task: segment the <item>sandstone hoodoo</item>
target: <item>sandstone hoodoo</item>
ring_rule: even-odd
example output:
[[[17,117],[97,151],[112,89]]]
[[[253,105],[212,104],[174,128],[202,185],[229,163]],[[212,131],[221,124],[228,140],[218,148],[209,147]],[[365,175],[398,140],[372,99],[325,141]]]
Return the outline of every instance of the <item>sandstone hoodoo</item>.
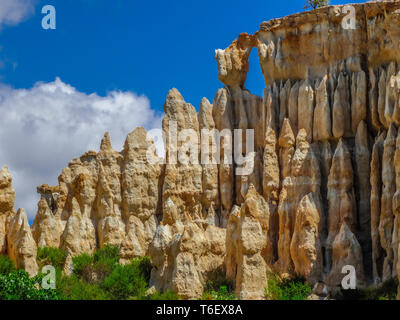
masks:
[[[341,284],[347,270],[353,268],[358,287],[378,286],[398,276],[399,254],[400,133],[400,1],[353,4],[354,16],[350,17],[343,6],[329,6],[262,23],[255,35],[241,34],[227,49],[215,51],[219,79],[225,86],[218,90],[213,102],[203,99],[198,113],[175,88],[169,92],[164,107],[163,129],[166,151],[165,160],[156,155],[154,144],[142,127],[128,134],[123,151],[113,150],[109,134],[104,135],[99,152],[90,151],[70,162],[60,175],[58,187],[41,186],[36,190],[42,195],[31,231],[24,210],[14,211],[14,193],[7,167],[0,170],[0,253],[9,255],[16,265],[34,275],[38,270],[35,259],[37,247],[50,246],[66,249],[68,256],[65,272],[72,272],[71,258],[83,252],[89,253],[108,244],[120,246],[122,263],[134,257],[149,256],[153,265],[150,282],[155,289],[162,291],[172,290],[184,298],[193,299],[200,297],[211,274],[220,269],[234,282],[236,296],[241,299],[263,299],[269,272],[275,273],[284,278],[303,277],[312,286],[333,289]],[[266,86],[261,98],[245,88],[250,51],[257,50]],[[348,18],[354,19],[354,26],[343,23]]]

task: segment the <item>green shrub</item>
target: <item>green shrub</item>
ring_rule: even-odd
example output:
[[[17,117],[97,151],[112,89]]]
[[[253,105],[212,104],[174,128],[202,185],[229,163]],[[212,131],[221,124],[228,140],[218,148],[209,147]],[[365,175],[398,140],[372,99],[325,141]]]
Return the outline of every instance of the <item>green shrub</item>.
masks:
[[[60,296],[56,290],[48,289],[50,290],[42,289],[39,285],[41,282],[42,277],[41,276],[30,278],[28,273],[22,270],[17,271],[6,275],[0,275],[0,300],[59,300]]]
[[[398,282],[399,281],[395,278],[389,280],[377,287],[363,288],[352,290],[345,290],[341,288],[333,295],[333,299],[338,300],[396,300],[397,294]]]
[[[131,263],[124,266],[118,265],[114,268],[112,272],[100,285],[103,290],[107,291],[111,298],[118,300],[132,298],[140,298],[144,296],[148,287],[149,269],[149,258],[138,258],[131,261]]]
[[[93,264],[93,256],[86,253],[84,253],[72,258],[73,266],[73,273],[77,276],[83,278],[86,273],[88,273]]]
[[[233,292],[234,290],[234,282],[226,278],[226,274],[222,268],[220,268],[212,272],[207,275],[207,279],[202,297],[203,300],[235,300],[236,298]]]
[[[276,275],[268,272],[268,288],[265,289],[265,297],[270,300],[307,300],[307,297],[311,294],[312,288],[302,279],[294,279],[290,280],[288,279],[282,280]]]
[[[7,275],[16,271],[14,264],[8,257],[9,256],[1,255],[0,256],[0,275]]]
[[[57,248],[51,247],[38,247],[37,256],[37,260],[39,264],[40,268],[46,265],[52,265],[54,268],[62,270],[64,266],[67,255],[66,251]]]
[[[116,246],[105,246],[104,248],[100,249],[92,255],[82,254],[73,258],[74,274],[80,278],[90,283],[95,283],[104,280],[107,276],[111,274],[114,268],[118,265],[119,257],[119,248]]]
[[[325,6],[329,5],[330,1],[328,0],[307,0],[304,6],[304,9],[314,9]]]
[[[103,290],[96,284],[92,284],[80,279],[75,275],[62,277],[57,283],[57,290],[60,296],[64,300],[108,300],[109,298],[107,293]]]
[[[204,289],[206,291],[219,291],[221,287],[226,287],[228,292],[229,290],[230,292],[234,290],[234,282],[231,280],[227,279],[226,275],[223,269],[219,267],[219,269],[207,274],[207,280]]]
[[[228,287],[226,286],[221,286],[218,291],[213,290],[209,291],[204,291],[203,295],[202,296],[202,300],[236,300],[236,298],[233,292],[228,290]]]

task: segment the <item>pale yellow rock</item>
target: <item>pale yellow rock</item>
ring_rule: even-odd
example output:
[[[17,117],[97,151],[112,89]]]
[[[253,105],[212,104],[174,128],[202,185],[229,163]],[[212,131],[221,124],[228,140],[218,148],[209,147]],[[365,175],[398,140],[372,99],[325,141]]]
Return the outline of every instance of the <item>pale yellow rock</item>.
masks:
[[[258,194],[253,185],[251,185],[239,213],[231,213],[227,228],[228,229],[226,243],[227,252],[226,259],[227,275],[235,280],[235,294],[241,299],[263,299],[267,281],[266,275],[267,267],[263,254],[263,249],[267,246],[269,223],[269,212],[268,207],[263,198]],[[267,256],[267,260],[271,259]]]
[[[394,78],[396,74],[396,66],[395,62],[391,62],[388,67],[386,75],[386,95],[385,104],[384,115],[386,122],[387,126],[394,122],[393,114],[396,101],[398,99],[394,81],[393,77]]]
[[[348,86],[348,76],[340,73],[337,86],[335,92],[334,96],[334,100],[332,112],[333,117],[332,122],[332,130],[333,136],[337,139],[351,135],[351,123],[350,94]]]
[[[275,82],[272,86],[268,86],[264,89],[263,94],[263,103],[266,111],[265,128],[272,127],[275,131],[279,129],[278,123],[279,105],[279,97],[278,88]],[[296,110],[296,120],[297,118],[297,108]]]
[[[308,79],[303,81],[299,88],[298,101],[298,130],[304,129],[307,133],[307,141],[311,143],[313,136],[313,121],[314,117],[315,97],[313,87]]]
[[[112,149],[109,133],[106,133],[101,143],[100,150],[97,156],[98,164],[98,180],[96,194],[96,213],[94,217],[97,221],[97,235],[100,247],[107,245],[120,245],[125,237],[125,225],[122,219],[121,204],[122,200],[121,193],[121,169],[123,158],[121,154]],[[85,217],[90,217],[84,211],[83,213]]]
[[[218,74],[219,80],[228,86],[239,86],[243,85],[247,77],[247,73],[249,68],[248,58],[251,52],[252,47],[254,47],[256,40],[254,36],[243,33],[225,50],[216,50],[215,55],[218,65]]]
[[[17,213],[14,215],[9,216],[7,228],[7,244],[8,246],[7,251],[10,258],[18,269],[24,269],[32,277],[38,274],[38,267],[36,259],[37,255],[37,247],[30,228],[26,214],[25,209],[19,209]]]
[[[381,208],[382,184],[382,161],[385,132],[382,132],[376,140],[374,144],[371,159],[371,173],[370,177],[371,187],[371,197],[370,201],[371,215],[371,228],[372,252],[373,280],[375,284],[380,284],[382,277],[381,269],[383,258],[383,251],[380,240],[379,228]]]
[[[343,222],[338,233],[335,238],[332,245],[332,262],[333,260],[332,270],[325,281],[330,286],[340,286],[345,275],[342,272],[344,266],[351,266],[355,268],[356,274],[356,287],[364,285],[365,277],[364,279],[363,264],[363,260],[361,247],[355,236],[345,222]]]
[[[296,216],[293,236],[291,241],[290,248],[291,257],[293,261],[295,269],[295,274],[308,280],[311,285],[313,285],[320,280],[322,280],[322,274],[323,264],[321,246],[321,232],[322,234],[320,219],[321,214],[318,207],[315,202],[314,196],[311,192],[301,200],[296,212]]]
[[[213,117],[213,107],[207,99],[203,98],[200,105],[200,109],[198,114],[199,126],[201,133],[202,148],[208,148],[207,153],[202,152],[202,157],[201,161],[202,167],[202,183],[203,187],[202,196],[203,216],[209,211],[211,207],[219,209],[220,207],[220,201],[218,183],[218,174],[217,141],[214,135],[216,134],[215,123]]]
[[[112,150],[109,134],[105,135],[98,153],[90,151],[70,162],[60,175],[58,185],[54,187],[43,185],[37,188],[41,196],[32,234],[39,245],[59,246],[69,252],[65,271],[71,272],[73,255],[84,252],[90,253],[108,243],[120,246],[123,263],[136,256],[150,255],[154,266],[151,282],[161,291],[173,289],[186,298],[199,298],[209,275],[225,263],[227,277],[236,280],[236,292],[240,298],[262,298],[266,269],[278,271],[281,276],[292,277],[299,273],[312,281],[324,281],[320,275],[318,247],[325,251],[324,272],[327,276],[326,284],[338,286],[343,276],[340,269],[345,263],[355,264],[360,282],[364,272],[368,281],[377,284],[396,275],[399,239],[399,163],[396,148],[397,128],[400,124],[399,81],[400,44],[399,1],[355,4],[356,28],[348,31],[342,24],[345,15],[343,6],[328,6],[262,23],[256,35],[243,34],[226,49],[216,51],[219,79],[227,86],[218,91],[212,105],[206,100],[202,101],[199,113],[173,88],[167,98],[163,123],[167,165],[162,165],[155,153],[154,144],[146,139],[146,132],[141,127],[129,135],[123,151]],[[234,129],[254,130],[253,170],[244,176],[237,173],[243,165],[233,163],[232,152],[239,148],[232,148]],[[0,173],[0,253],[7,253],[6,244],[7,217],[14,217],[11,179],[4,169]],[[202,129],[215,129],[221,134],[219,164],[203,165],[198,144]],[[245,82],[249,66],[249,55],[253,47],[258,47],[258,55],[266,86],[262,99],[246,90]],[[238,153],[243,156],[249,151],[244,144]],[[371,155],[370,141],[378,136]],[[181,162],[189,158],[193,162],[188,165]],[[249,141],[243,130],[243,142]],[[148,163],[148,154],[156,163]],[[263,218],[253,212],[270,215]],[[186,130],[190,137],[179,135]]]
[[[288,117],[290,121],[294,134],[297,134],[298,122],[298,100],[300,83],[299,81],[295,81],[297,82],[291,87],[288,105]]]
[[[232,156],[232,150],[233,136],[232,131],[233,127],[232,118],[232,107],[228,90],[225,88],[219,90],[216,95],[213,104],[213,116],[216,128],[220,133],[221,137],[220,146],[220,163],[218,167],[219,173],[219,187],[221,206],[221,225],[226,226],[229,214],[233,205],[234,189],[234,172]]]
[[[161,214],[160,202],[161,196],[161,192],[159,184],[161,172],[161,168],[158,157],[154,152],[154,142],[148,139],[146,130],[139,127],[129,134],[125,142],[123,153],[124,159],[123,158],[121,181],[123,220],[125,224],[126,237],[120,236],[122,241],[121,248],[121,258],[127,260],[135,257],[147,255],[148,251],[148,247],[154,236],[157,225],[157,215]],[[150,162],[148,158],[150,152],[154,163]]]
[[[331,109],[329,103],[327,88],[327,76],[325,76],[320,82],[317,86],[315,94],[316,98],[316,104],[314,112],[313,127],[313,141],[322,141],[330,139],[332,136],[331,123]]]
[[[371,242],[371,216],[370,199],[371,195],[370,172],[370,168],[371,158],[369,146],[369,135],[367,125],[364,120],[361,120],[356,131],[355,144],[355,163],[356,185],[358,186],[356,194],[357,195],[358,221],[359,226],[358,239],[362,248],[365,266],[365,270],[369,273],[371,272],[372,251]]]
[[[375,130],[379,130],[382,126],[382,125],[379,119],[378,106],[378,82],[379,80],[377,76],[377,72],[372,68],[369,69],[369,73],[370,87],[368,97],[370,106],[371,122],[371,123]]]
[[[182,297],[186,299],[196,299],[201,297],[208,275],[214,271],[222,267],[225,250],[225,230],[211,225],[206,225],[204,230],[202,224],[199,225],[194,222],[187,222],[183,226],[178,220],[174,225],[165,224],[160,224],[157,228],[153,241],[150,246],[149,251],[154,267],[151,274],[150,285],[160,291],[164,291],[173,290]]]
[[[280,148],[279,151],[281,178],[282,180],[290,175],[291,166],[291,162],[295,151],[294,147],[295,143],[295,137],[292,129],[290,123],[289,119],[285,119],[282,127],[278,142]]]
[[[280,89],[280,96],[279,98],[280,104],[279,123],[281,127],[284,120],[284,119],[289,118],[288,107],[289,109],[289,104],[291,89],[291,84],[290,80],[285,81],[287,82],[281,84]]]
[[[277,246],[279,231],[279,217],[277,208],[279,200],[280,178],[280,174],[279,161],[277,153],[277,140],[275,131],[270,126],[266,133],[264,154],[263,183],[263,195],[266,202],[268,203],[270,215],[268,238],[269,255],[271,259],[266,264],[272,265],[277,257]]]
[[[38,204],[38,211],[35,217],[32,227],[32,234],[39,248],[40,247],[53,247],[58,248],[60,245],[60,240],[63,230],[63,226],[60,220],[60,216],[55,216],[44,197],[42,197]]]
[[[85,216],[82,212],[78,202],[76,198],[72,198],[71,203],[71,214],[68,220],[65,228],[61,238],[61,242],[60,247],[67,252],[68,256],[74,257],[80,254],[85,253],[92,253],[97,249],[95,227],[91,219]],[[70,269],[67,265],[65,269]]]
[[[0,254],[5,254],[7,250],[7,237],[6,230],[7,218],[14,213],[14,209],[15,193],[12,184],[12,180],[11,176],[7,167],[3,167],[0,171]]]
[[[180,94],[176,89],[172,89],[169,93],[164,106],[165,115],[162,124],[164,133],[166,136],[166,159],[167,163],[165,169],[162,198],[164,203],[170,197],[177,208],[180,219],[184,220],[187,213],[194,219],[200,218],[202,214],[201,200],[202,186],[202,168],[199,161],[199,125],[196,112],[193,106],[185,102]],[[188,134],[187,136],[183,135],[185,129]],[[177,136],[182,134],[181,139]]]
[[[381,123],[386,127],[384,128],[388,128],[390,124],[387,123],[385,115],[386,92],[386,71],[382,68],[381,67],[378,85],[378,109],[379,119]]]
[[[283,181],[278,210],[279,214],[279,230],[278,253],[278,259],[277,266],[280,271],[281,275],[285,277],[289,276],[293,273],[294,267],[290,252],[290,246],[294,230],[296,215],[296,211],[299,204],[303,197],[311,192],[317,193],[319,198],[321,179],[318,159],[315,156],[310,144],[307,142],[307,134],[304,129],[300,129],[296,139],[296,150],[291,160],[290,176],[286,177]],[[318,207],[321,206],[318,200]]]
[[[383,268],[382,282],[391,278],[393,270],[393,259],[392,236],[394,224],[393,201],[393,197],[396,191],[396,177],[394,163],[394,157],[396,146],[397,130],[393,124],[391,124],[384,143],[384,149],[382,161],[382,187],[381,210],[379,226],[379,231],[381,244],[386,253]]]
[[[343,139],[341,139],[337,147],[332,160],[332,164],[328,180],[328,195],[327,193],[329,207],[328,220],[328,236],[327,240],[328,262],[328,267],[330,262],[333,243],[336,237],[339,232],[339,228],[345,223],[350,229],[354,230],[356,223],[356,208],[354,188],[353,171],[351,156]]]
[[[366,75],[364,71],[361,71],[357,73],[353,73],[352,80],[351,94],[352,94],[351,114],[352,118],[352,131],[354,135],[357,133],[358,126],[361,121],[366,120],[367,116],[367,88]]]
[[[397,266],[399,258],[400,233],[400,134],[398,134],[396,141],[396,150],[394,156],[393,163],[395,168],[396,180],[395,178],[396,186],[396,192],[393,198],[392,207],[393,207],[394,221],[393,232],[392,237],[393,259],[394,263],[393,264],[392,277],[397,277]]]

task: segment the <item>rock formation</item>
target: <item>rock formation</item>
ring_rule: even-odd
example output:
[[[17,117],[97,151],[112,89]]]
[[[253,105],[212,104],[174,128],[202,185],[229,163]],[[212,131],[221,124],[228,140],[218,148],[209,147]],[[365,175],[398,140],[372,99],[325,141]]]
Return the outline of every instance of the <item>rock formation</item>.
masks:
[[[25,211],[20,208],[16,214],[14,208],[15,193],[12,184],[12,179],[7,167],[3,167],[0,171],[0,254],[7,254],[14,263],[17,268],[26,270],[31,276],[35,276],[38,272],[38,266],[36,261],[37,253],[37,246],[32,234]]]
[[[199,112],[174,89],[169,92],[164,107],[165,114],[162,125],[167,158],[161,160],[155,153],[154,145],[142,127],[129,134],[122,152],[114,151],[107,133],[102,141],[99,152],[90,151],[70,162],[60,175],[58,187],[44,185],[37,188],[41,196],[31,235],[22,211],[14,214],[11,178],[6,168],[0,171],[0,252],[9,254],[17,265],[34,273],[35,240],[38,246],[51,246],[65,248],[69,255],[67,271],[74,267],[70,264],[72,256],[110,244],[120,246],[122,263],[139,256],[149,255],[154,265],[150,283],[158,290],[173,290],[185,298],[199,298],[210,274],[221,268],[234,283],[237,296],[244,299],[261,299],[267,285],[266,270],[288,278],[300,276],[322,288],[340,286],[345,266],[355,267],[358,285],[378,285],[398,275],[400,211],[400,130],[399,79],[400,3],[384,1],[352,5],[355,13],[354,29],[343,23],[347,13],[343,6],[330,6],[262,23],[255,35],[241,34],[227,49],[215,51],[219,78],[225,86],[218,90],[211,104],[206,98],[201,101]],[[249,65],[248,59],[252,49],[257,49],[266,86],[260,98],[244,87]]]

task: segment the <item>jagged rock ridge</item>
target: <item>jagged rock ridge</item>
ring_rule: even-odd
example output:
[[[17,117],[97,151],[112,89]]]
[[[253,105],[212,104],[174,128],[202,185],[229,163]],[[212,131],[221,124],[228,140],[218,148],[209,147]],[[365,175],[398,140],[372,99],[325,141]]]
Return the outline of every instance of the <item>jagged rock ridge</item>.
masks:
[[[203,98],[199,113],[174,89],[169,92],[164,107],[163,129],[166,146],[166,165],[159,159],[143,128],[138,128],[128,136],[122,152],[112,150],[109,135],[105,135],[98,153],[91,151],[71,161],[59,177],[59,185],[55,187],[44,185],[37,189],[42,196],[31,234],[22,210],[14,214],[11,180],[6,170],[0,176],[0,251],[7,252],[20,267],[27,267],[35,253],[35,244],[65,248],[69,255],[66,272],[72,270],[71,257],[110,244],[121,246],[122,262],[137,256],[150,255],[154,266],[150,283],[159,290],[174,290],[185,298],[199,298],[209,273],[222,267],[235,283],[237,296],[244,299],[262,299],[266,285],[266,270],[272,270],[284,277],[303,276],[313,285],[323,282],[330,287],[341,285],[343,266],[354,265],[358,285],[375,285],[397,276],[399,239],[400,149],[399,61],[400,53],[400,2],[372,2],[354,5],[356,29],[343,28],[343,6],[331,6],[262,23],[256,35],[241,34],[227,49],[216,51],[219,79],[226,85],[216,93],[213,103]],[[251,173],[239,175],[242,165],[223,161],[230,157],[226,150],[235,129],[254,129],[254,148]],[[257,48],[266,85],[262,98],[250,93],[244,86],[249,66],[248,58],[252,48]],[[203,153],[190,147],[198,143],[204,129],[228,133],[217,142],[210,140],[206,145],[222,147],[218,163],[204,164]],[[188,141],[178,139],[181,130],[191,130],[194,138]],[[246,155],[246,150],[235,146],[232,154]],[[193,160],[188,165],[178,160],[182,154]],[[154,161],[148,162],[149,150]],[[25,250],[16,250],[15,246],[23,246]],[[31,272],[37,271],[32,261]]]

